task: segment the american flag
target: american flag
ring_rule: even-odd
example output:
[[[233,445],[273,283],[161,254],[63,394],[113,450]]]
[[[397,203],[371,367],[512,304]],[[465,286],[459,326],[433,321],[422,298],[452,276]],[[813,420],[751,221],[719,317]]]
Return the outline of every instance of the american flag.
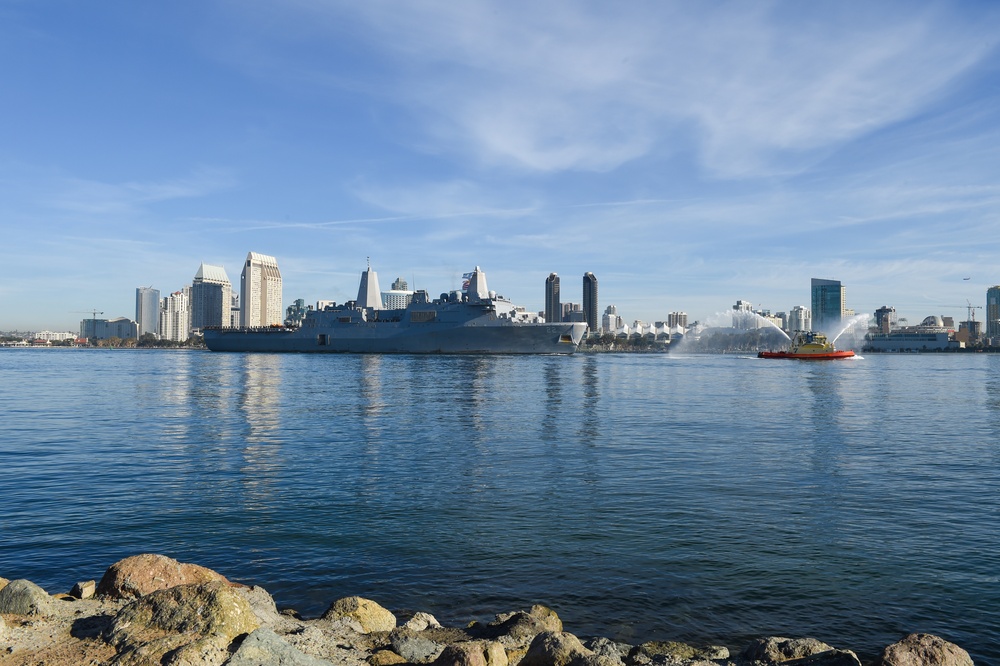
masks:
[[[462,284],[462,288],[463,294],[467,292],[470,285],[470,281],[474,274],[475,273],[469,272],[471,273],[464,273],[462,277],[463,282]]]

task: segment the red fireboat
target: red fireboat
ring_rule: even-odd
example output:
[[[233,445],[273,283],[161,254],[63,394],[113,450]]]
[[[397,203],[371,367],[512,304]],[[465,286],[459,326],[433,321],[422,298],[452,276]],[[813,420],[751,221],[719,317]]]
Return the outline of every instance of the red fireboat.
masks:
[[[790,349],[786,351],[762,351],[758,353],[758,358],[778,359],[829,360],[841,359],[854,357],[855,353],[850,350],[836,350],[823,333],[807,331],[796,331],[791,341]]]

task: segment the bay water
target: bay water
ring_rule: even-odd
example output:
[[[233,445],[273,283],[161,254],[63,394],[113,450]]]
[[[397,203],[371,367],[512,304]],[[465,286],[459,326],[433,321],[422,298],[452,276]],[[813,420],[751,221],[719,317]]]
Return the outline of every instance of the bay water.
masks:
[[[868,659],[910,631],[935,633],[969,650],[977,664],[1000,664],[1000,354],[873,355],[839,362],[774,361],[739,355],[580,354],[570,357],[509,357],[221,354],[196,351],[45,349],[0,349],[0,577],[31,579],[51,592],[66,591],[77,581],[100,577],[108,565],[128,555],[152,551],[213,568],[231,579],[264,586],[282,606],[317,616],[339,596],[364,595],[397,612],[427,610],[449,625],[541,603],[555,608],[572,634],[607,636],[628,642],[676,640],[741,648],[758,636],[814,637]]]

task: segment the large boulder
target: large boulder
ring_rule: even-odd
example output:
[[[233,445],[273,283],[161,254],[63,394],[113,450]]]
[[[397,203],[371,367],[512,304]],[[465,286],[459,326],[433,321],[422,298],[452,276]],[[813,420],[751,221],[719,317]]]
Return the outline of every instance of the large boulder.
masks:
[[[51,614],[53,610],[53,600],[41,587],[30,581],[21,579],[11,581],[0,590],[0,613],[20,615],[39,615],[43,616]]]
[[[497,615],[494,621],[486,625],[476,623],[470,627],[470,632],[479,637],[496,639],[500,641],[507,647],[527,647],[535,637],[542,633],[558,633],[563,631],[563,624],[555,611],[545,606],[539,605],[533,605],[529,611],[518,611]]]
[[[756,638],[740,655],[740,662],[761,662],[772,664],[807,657],[835,649],[831,646],[812,638],[791,639],[780,637]]]
[[[97,587],[97,594],[115,599],[134,599],[155,591],[168,589],[177,586],[218,581],[229,583],[225,577],[210,569],[198,565],[181,563],[166,556],[154,554],[141,554],[120,560],[108,568]]]
[[[168,589],[154,591],[128,604],[117,613],[105,634],[105,640],[116,648],[118,655],[117,664],[139,665],[168,663],[179,664],[220,664],[229,656],[227,649],[234,638],[243,634],[248,634],[258,628],[259,621],[247,601],[221,580],[207,583],[175,586]]]
[[[327,620],[335,620],[341,618],[349,618],[358,622],[365,633],[390,631],[396,627],[396,617],[389,611],[374,601],[355,596],[338,599],[329,607],[322,617]]]
[[[544,632],[537,635],[532,641],[518,666],[581,666],[613,666],[614,660],[608,657],[595,654],[584,646],[580,640],[572,634],[564,632]]]
[[[907,636],[900,641],[885,648],[878,663],[882,666],[973,666],[973,661],[968,653],[962,648],[939,637],[928,634],[915,633]]]

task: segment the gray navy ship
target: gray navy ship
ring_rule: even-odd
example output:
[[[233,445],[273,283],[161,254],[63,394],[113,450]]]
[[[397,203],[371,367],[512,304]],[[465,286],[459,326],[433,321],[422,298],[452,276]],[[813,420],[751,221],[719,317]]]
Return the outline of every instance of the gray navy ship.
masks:
[[[213,351],[266,352],[464,354],[570,354],[576,351],[587,329],[586,323],[546,323],[529,320],[524,312],[508,300],[488,290],[485,275],[478,266],[471,275],[466,291],[444,294],[432,301],[426,291],[414,291],[411,302],[404,309],[387,309],[383,307],[376,273],[369,267],[362,274],[357,301],[309,311],[299,327],[279,326],[244,328],[206,328],[203,332],[206,346]]]

